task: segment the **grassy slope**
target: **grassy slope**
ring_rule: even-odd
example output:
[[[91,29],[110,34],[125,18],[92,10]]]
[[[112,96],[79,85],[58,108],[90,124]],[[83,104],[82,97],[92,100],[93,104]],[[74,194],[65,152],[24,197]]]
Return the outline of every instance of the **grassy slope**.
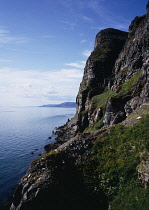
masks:
[[[94,145],[93,150],[92,156],[85,161],[84,166],[84,181],[88,189],[94,193],[98,195],[102,191],[106,194],[110,203],[110,209],[115,210],[125,209],[130,210],[138,209],[145,210],[149,209],[149,190],[142,188],[140,182],[138,179],[138,175],[137,168],[142,161],[147,159],[149,150],[149,115],[139,120],[137,124],[129,128],[122,125],[117,125],[110,128],[109,132],[104,133],[102,136],[98,137]]]

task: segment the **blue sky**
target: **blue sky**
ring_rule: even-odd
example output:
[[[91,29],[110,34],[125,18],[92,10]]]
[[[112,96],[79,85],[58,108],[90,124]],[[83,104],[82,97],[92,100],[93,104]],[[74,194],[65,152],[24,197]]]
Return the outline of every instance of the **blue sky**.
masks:
[[[75,101],[79,86],[82,79],[83,71],[87,58],[94,47],[94,40],[97,33],[102,29],[111,27],[127,31],[129,25],[135,16],[140,16],[146,13],[146,8],[147,0],[130,0],[128,1],[116,0],[43,0],[1,0],[0,3],[0,99],[0,106],[32,106],[53,103],[60,103],[66,101]]]

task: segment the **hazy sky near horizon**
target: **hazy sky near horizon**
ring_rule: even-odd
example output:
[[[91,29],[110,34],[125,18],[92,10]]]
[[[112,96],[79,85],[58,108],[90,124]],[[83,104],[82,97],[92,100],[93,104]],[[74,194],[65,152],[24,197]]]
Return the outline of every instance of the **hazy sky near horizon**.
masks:
[[[147,0],[131,0],[127,1],[117,0],[44,0],[0,0],[0,106],[31,106],[55,103],[60,103],[66,101],[75,101],[79,86],[82,79],[83,71],[87,58],[94,47],[94,42],[96,34],[102,29],[107,28],[115,28],[127,31],[130,23],[136,16],[145,15]]]

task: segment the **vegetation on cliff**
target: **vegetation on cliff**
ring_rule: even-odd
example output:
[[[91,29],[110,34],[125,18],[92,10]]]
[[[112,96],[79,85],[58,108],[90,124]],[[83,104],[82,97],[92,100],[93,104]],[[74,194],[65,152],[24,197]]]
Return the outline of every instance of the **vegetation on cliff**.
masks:
[[[84,167],[83,169],[84,181],[88,189],[93,192],[93,194],[99,195],[100,200],[100,192],[103,191],[109,199],[106,200],[110,201],[110,209],[115,210],[126,209],[132,210],[136,209],[147,210],[149,203],[149,190],[142,187],[141,184],[141,176],[139,181],[138,178],[138,170],[142,168],[140,167],[149,156],[149,138],[148,140],[149,132],[148,128],[149,126],[149,115],[143,118],[134,126],[129,128],[122,125],[113,126],[105,132],[96,140],[92,149],[92,155],[83,162]]]

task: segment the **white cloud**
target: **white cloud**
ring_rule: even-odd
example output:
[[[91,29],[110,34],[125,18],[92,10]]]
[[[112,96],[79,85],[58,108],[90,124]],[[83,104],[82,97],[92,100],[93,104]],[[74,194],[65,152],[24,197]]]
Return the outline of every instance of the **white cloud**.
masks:
[[[93,26],[90,28],[93,30],[98,30],[99,31],[105,28],[107,27],[105,27]]]
[[[88,40],[84,39],[79,42],[82,44],[86,42]]]
[[[60,70],[60,71],[55,73],[55,75],[59,76],[57,74],[61,73],[60,74],[61,76],[58,78],[60,79],[62,75],[63,78],[63,80],[68,81],[68,78],[72,78],[73,80],[77,79],[82,78],[82,73],[83,75],[82,70],[76,69],[64,69]]]
[[[126,30],[127,32],[128,28],[128,23],[126,24],[127,23],[122,24],[118,24],[116,23],[114,27],[115,28],[117,28],[121,30]]]
[[[52,38],[56,38],[56,36],[50,35],[45,35],[40,38],[47,38],[51,39]]]
[[[91,9],[95,12],[98,12],[99,14],[99,11],[102,12],[99,10],[103,9],[101,2],[102,1],[96,0],[92,0],[94,1],[89,1],[87,5],[87,7]]]
[[[83,20],[88,21],[86,22],[92,23],[93,21],[93,19],[89,17],[86,16],[82,16]]]
[[[81,33],[80,35],[81,37],[84,36],[84,33]]]
[[[79,69],[63,69],[56,71],[40,71],[30,70],[22,71],[15,69],[8,68],[0,69],[0,96],[1,100],[0,105],[15,105],[13,106],[20,105],[40,105],[49,103],[49,101],[58,101],[75,100],[82,77],[83,71]]]
[[[0,29],[0,36],[1,34],[5,34],[9,33],[9,31],[4,29]]]
[[[86,50],[81,54],[87,57],[89,57],[91,53],[91,51],[90,50]]]
[[[82,68],[80,69],[84,68],[85,61],[80,61],[82,62],[71,63],[67,63],[64,65],[71,66],[77,68]]]
[[[76,25],[76,23],[68,21],[63,20],[65,21],[62,20],[58,22],[64,23],[62,24],[64,25],[63,29],[70,30],[74,30],[74,29]]]
[[[11,43],[16,44],[26,43],[27,41],[27,39],[25,37],[21,36],[19,36],[11,35],[10,31],[4,29],[0,29],[0,43],[5,44]]]

